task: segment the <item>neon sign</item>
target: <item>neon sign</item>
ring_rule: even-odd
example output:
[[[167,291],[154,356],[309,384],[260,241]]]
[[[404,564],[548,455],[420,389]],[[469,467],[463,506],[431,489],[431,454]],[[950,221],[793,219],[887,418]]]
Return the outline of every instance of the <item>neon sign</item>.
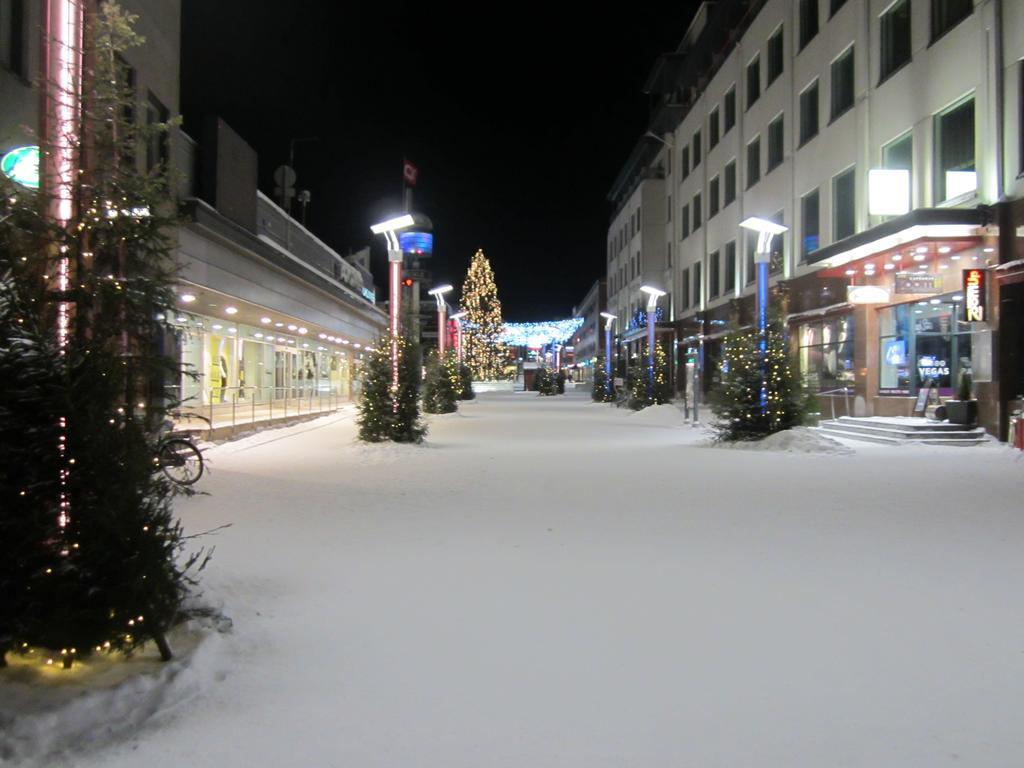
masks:
[[[424,256],[432,254],[433,244],[433,237],[432,233],[422,232],[409,231],[399,233],[399,241],[402,252],[408,254]]]
[[[14,182],[31,189],[38,189],[40,184],[39,163],[40,155],[38,146],[25,146],[10,150],[0,160],[0,171]]]
[[[985,272],[981,269],[969,269],[963,271],[963,291],[965,299],[966,322],[986,322],[987,306],[985,292]]]

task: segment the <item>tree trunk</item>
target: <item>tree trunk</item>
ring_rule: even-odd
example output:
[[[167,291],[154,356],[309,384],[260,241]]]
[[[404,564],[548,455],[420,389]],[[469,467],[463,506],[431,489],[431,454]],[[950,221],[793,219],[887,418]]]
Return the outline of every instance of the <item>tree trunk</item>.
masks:
[[[157,631],[153,633],[153,638],[159,650],[162,661],[170,661],[173,657],[172,651],[167,641],[166,637],[162,631]]]

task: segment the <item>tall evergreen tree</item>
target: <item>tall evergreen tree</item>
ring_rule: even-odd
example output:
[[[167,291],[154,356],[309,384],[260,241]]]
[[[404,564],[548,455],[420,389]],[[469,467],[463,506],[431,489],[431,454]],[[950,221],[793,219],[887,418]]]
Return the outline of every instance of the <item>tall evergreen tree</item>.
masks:
[[[723,347],[721,369],[721,384],[712,392],[711,407],[718,420],[716,425],[717,439],[724,441],[753,440],[802,424],[805,417],[805,395],[788,356],[785,339],[778,321],[774,320],[768,325],[767,346],[766,408],[761,405],[762,375],[758,333],[756,329],[739,330],[727,335]]]
[[[453,369],[454,356],[449,352],[443,358],[435,351],[431,351],[427,356],[425,377],[423,384],[423,407],[425,412],[435,414],[451,413],[457,410],[459,380],[457,368]]]
[[[467,313],[464,322],[467,329],[464,333],[464,359],[476,380],[496,380],[501,376],[504,353],[499,340],[503,329],[502,311],[493,272],[489,262],[482,250],[478,250],[473,257],[462,290],[461,310]]]
[[[181,604],[193,582],[189,572],[198,557],[178,561],[185,542],[172,512],[172,498],[180,490],[154,471],[160,430],[170,406],[162,385],[183,375],[179,361],[164,352],[172,333],[164,318],[174,307],[171,229],[175,223],[167,169],[162,161],[142,172],[142,148],[166,143],[168,126],[137,124],[134,94],[120,55],[143,41],[132,30],[135,19],[110,1],[86,16],[82,102],[74,149],[79,172],[67,182],[73,197],[66,223],[53,219],[53,179],[47,179],[38,193],[0,181],[0,382],[0,567],[0,655],[36,645],[68,664],[97,649],[131,651],[146,640],[155,640],[164,658],[171,656],[164,634],[181,615]],[[76,98],[48,84],[47,99]],[[63,269],[69,277],[65,291],[51,279]],[[54,341],[58,324],[67,329],[59,344]]]
[[[422,442],[427,430],[420,417],[419,403],[421,379],[418,348],[405,337],[398,337],[399,356],[398,383],[397,393],[393,388],[393,376],[391,360],[391,337],[387,334],[380,339],[363,363],[362,372],[362,389],[357,420],[360,439],[367,442]]]

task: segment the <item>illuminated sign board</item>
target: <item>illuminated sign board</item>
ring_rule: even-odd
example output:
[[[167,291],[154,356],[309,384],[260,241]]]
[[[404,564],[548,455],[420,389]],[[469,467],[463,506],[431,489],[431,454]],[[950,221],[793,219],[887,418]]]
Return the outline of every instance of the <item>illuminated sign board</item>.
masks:
[[[33,189],[38,189],[40,184],[39,171],[39,146],[26,146],[13,149],[6,153],[0,160],[0,171],[9,178],[20,185]]]
[[[431,255],[433,248],[433,233],[409,231],[399,233],[399,237],[400,247],[403,253],[425,256]]]
[[[985,272],[981,269],[968,269],[963,271],[963,290],[965,306],[965,318],[967,322],[987,322],[987,306],[985,288]]]
[[[905,272],[900,272],[895,275],[895,293],[900,294],[933,294],[939,292],[939,279],[936,275]]]
[[[369,289],[363,286],[361,289],[362,296],[370,302],[373,303],[375,302],[375,291]]]

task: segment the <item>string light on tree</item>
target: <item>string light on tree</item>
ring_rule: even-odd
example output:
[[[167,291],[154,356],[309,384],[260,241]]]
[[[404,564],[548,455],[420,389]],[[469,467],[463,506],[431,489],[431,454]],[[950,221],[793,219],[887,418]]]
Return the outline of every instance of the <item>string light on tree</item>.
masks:
[[[476,380],[495,380],[500,377],[504,351],[501,345],[502,323],[502,311],[492,268],[482,250],[478,250],[472,258],[462,290],[461,311],[465,312],[465,330],[463,334],[465,349],[463,360]]]

